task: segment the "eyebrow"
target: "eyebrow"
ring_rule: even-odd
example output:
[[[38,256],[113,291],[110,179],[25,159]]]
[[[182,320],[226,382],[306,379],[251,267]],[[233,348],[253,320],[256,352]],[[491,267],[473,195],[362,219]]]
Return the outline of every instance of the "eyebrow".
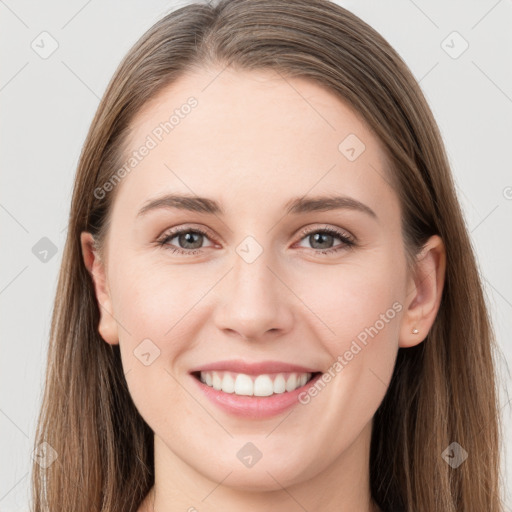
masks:
[[[311,212],[344,209],[359,211],[377,219],[376,213],[368,206],[353,198],[345,196],[328,195],[330,196],[300,197],[291,199],[285,205],[286,214],[302,214]],[[159,209],[176,209],[214,215],[224,215],[224,211],[218,202],[212,199],[189,195],[168,194],[161,197],[148,201],[138,212],[137,217],[140,217],[151,211]]]

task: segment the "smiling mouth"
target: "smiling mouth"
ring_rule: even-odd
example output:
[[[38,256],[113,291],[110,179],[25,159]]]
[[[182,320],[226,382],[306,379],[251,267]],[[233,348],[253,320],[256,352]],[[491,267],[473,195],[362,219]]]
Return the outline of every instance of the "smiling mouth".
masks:
[[[197,371],[190,374],[205,385],[211,388],[225,393],[243,396],[248,396],[263,397],[286,393],[294,391],[306,385],[322,372],[304,373],[306,372],[284,372],[268,374],[250,375],[228,371]]]

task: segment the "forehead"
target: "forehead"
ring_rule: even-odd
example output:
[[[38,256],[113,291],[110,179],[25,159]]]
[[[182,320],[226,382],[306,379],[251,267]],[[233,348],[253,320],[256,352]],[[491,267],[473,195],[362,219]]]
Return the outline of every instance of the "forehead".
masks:
[[[394,200],[387,169],[387,159],[379,141],[362,120],[342,99],[320,84],[303,78],[290,78],[273,71],[239,71],[220,69],[200,70],[185,75],[165,88],[140,111],[133,121],[127,142],[126,161],[145,146],[149,148],[121,183],[123,201],[140,207],[141,202],[163,192],[176,191],[203,196],[214,196],[233,205],[238,210],[248,208],[248,199],[255,204],[284,204],[288,198],[313,193],[323,194],[337,192],[356,195],[360,201],[375,202],[376,198]]]

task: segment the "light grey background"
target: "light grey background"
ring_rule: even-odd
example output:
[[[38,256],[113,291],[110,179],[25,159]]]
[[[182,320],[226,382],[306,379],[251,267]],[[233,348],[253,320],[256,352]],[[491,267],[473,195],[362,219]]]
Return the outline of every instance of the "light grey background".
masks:
[[[0,368],[0,512],[27,510],[29,498],[29,468],[37,414],[40,404],[51,312],[66,231],[73,179],[81,147],[99,100],[119,61],[145,30],[166,13],[189,2],[118,0],[28,1],[0,0],[0,97],[3,117],[0,130],[1,159],[0,217],[2,232],[0,275],[0,309],[2,330]],[[504,358],[499,367],[501,403],[505,434],[511,432],[510,375],[505,360],[512,361],[512,235],[512,176],[511,167],[512,123],[512,6],[511,0],[453,1],[400,0],[392,2],[352,0],[339,2],[378,30],[398,50],[420,83],[442,131],[486,289],[497,335]],[[512,488],[512,446],[509,438],[505,440],[503,469],[504,489]],[[31,250],[44,237],[50,239],[58,251],[44,263]],[[50,50],[53,38],[59,44],[55,52],[44,60],[30,45],[34,45],[40,52]],[[509,512],[512,508],[512,492],[505,496]],[[465,41],[470,45],[459,57]],[[52,37],[40,36],[46,30]]]

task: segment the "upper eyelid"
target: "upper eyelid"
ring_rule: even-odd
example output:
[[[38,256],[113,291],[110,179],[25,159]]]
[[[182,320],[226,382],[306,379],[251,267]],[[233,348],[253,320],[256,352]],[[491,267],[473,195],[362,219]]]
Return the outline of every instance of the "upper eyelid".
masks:
[[[204,233],[211,238],[215,239],[216,238],[213,233],[210,229],[203,226],[199,227],[195,225],[186,225],[183,227],[177,226],[164,231],[158,238],[158,240],[165,239],[172,236],[173,237],[183,232],[195,232]]]
[[[332,234],[336,234],[347,237],[351,240],[356,241],[356,237],[350,233],[350,232],[343,228],[330,226],[328,225],[323,227],[304,228],[300,231],[300,235],[307,236],[312,233],[325,231],[328,232],[332,232]]]

